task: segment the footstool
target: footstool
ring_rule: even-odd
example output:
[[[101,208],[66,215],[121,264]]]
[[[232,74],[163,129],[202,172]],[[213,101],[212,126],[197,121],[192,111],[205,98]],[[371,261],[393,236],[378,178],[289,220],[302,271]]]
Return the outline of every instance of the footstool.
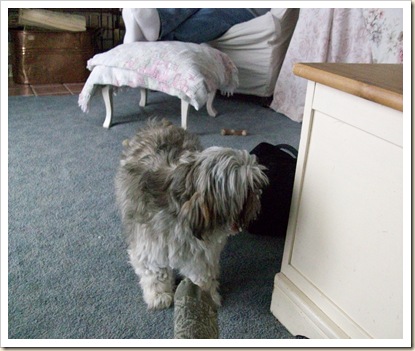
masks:
[[[170,41],[161,41],[159,42],[138,42],[120,45],[104,53],[98,54],[88,61],[87,68],[92,71],[79,96],[78,104],[85,113],[89,110],[90,100],[101,89],[106,109],[106,116],[103,126],[107,128],[111,127],[113,116],[113,105],[112,101],[113,93],[118,89],[124,87],[139,88],[141,97],[139,105],[144,107],[147,102],[147,90],[154,90],[178,97],[181,101],[181,125],[186,130],[189,104],[197,110],[206,105],[209,116],[216,116],[217,113],[213,107],[213,102],[217,89],[224,94],[232,94],[238,83],[238,72],[236,66],[226,54],[205,44],[198,44]]]

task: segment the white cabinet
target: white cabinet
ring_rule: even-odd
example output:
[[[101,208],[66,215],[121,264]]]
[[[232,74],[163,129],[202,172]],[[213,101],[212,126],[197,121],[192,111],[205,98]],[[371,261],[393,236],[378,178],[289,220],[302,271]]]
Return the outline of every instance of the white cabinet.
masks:
[[[402,65],[298,64],[293,72],[309,79],[290,217],[281,270],[276,276],[270,310],[291,333],[312,338],[403,338],[403,263],[402,258],[403,214],[402,107]]]

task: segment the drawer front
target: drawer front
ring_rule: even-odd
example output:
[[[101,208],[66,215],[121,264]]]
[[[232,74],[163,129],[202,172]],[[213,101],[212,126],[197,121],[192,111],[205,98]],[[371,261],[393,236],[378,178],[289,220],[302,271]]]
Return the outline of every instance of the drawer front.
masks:
[[[314,110],[321,111],[337,119],[388,141],[402,147],[403,129],[402,112],[375,103],[320,84],[316,84],[315,92],[312,107]]]

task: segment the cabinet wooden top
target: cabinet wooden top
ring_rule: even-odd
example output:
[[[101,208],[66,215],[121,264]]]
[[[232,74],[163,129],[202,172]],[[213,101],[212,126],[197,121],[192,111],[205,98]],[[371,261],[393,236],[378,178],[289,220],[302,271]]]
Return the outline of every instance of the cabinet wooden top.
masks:
[[[402,111],[403,107],[403,66],[400,64],[360,64],[338,63],[299,63],[294,66],[293,71],[296,75],[331,87],[395,109]]]

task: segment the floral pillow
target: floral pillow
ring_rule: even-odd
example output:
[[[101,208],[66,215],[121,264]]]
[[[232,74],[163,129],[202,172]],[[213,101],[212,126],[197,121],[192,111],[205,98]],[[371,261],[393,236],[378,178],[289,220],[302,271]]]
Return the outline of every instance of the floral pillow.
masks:
[[[227,55],[205,44],[199,44],[170,41],[161,41],[157,42],[137,42],[119,45],[107,52],[95,55],[87,64],[87,68],[92,71],[79,97],[79,104],[83,111],[87,111],[91,97],[95,94],[97,86],[110,85],[116,87],[141,87],[159,91],[178,97],[198,109],[206,104],[209,93],[219,90],[227,94],[232,93],[238,84],[238,72],[236,67]]]

